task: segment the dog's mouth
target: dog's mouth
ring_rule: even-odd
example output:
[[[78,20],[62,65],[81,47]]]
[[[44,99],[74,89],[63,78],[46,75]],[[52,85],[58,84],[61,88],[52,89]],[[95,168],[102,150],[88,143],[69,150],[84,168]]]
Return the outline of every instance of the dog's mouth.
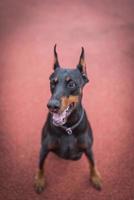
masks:
[[[61,126],[65,124],[66,124],[68,118],[74,109],[75,105],[75,103],[70,103],[72,104],[69,104],[67,108],[62,112],[56,113],[52,113],[52,117],[53,123],[55,126]]]

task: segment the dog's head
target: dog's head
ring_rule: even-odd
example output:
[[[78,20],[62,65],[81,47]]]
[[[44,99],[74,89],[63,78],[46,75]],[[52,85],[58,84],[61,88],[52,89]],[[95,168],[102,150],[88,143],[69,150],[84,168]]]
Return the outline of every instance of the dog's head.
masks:
[[[54,47],[54,67],[53,65],[54,72],[51,74],[50,79],[50,87],[52,96],[51,97],[47,105],[49,110],[51,113],[53,117],[53,122],[57,125],[62,125],[66,123],[67,121],[68,116],[74,111],[77,105],[81,102],[82,94],[82,90],[85,84],[89,81],[87,76],[86,69],[84,52],[84,48],[82,46],[82,49],[78,65],[73,69],[61,68],[61,67],[58,60],[58,56],[56,50],[56,44]]]

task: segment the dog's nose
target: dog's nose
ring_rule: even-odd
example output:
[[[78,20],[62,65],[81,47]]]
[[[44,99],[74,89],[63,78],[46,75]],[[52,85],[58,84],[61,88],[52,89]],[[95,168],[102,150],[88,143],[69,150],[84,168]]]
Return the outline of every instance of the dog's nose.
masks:
[[[59,101],[55,99],[51,99],[51,101],[50,99],[47,105],[48,109],[53,112],[57,112],[60,108],[60,102]]]

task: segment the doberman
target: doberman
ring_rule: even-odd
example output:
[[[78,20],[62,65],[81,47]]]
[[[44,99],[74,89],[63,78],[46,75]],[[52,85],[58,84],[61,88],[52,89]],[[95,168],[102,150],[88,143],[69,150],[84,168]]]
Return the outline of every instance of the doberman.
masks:
[[[49,111],[46,122],[42,130],[41,147],[39,161],[39,167],[37,173],[35,177],[35,189],[37,193],[41,193],[45,187],[44,172],[43,165],[44,167],[44,162],[49,152],[53,152],[62,158],[70,160],[79,160],[84,152],[89,162],[90,170],[90,179],[92,184],[96,189],[100,190],[102,186],[102,183],[99,172],[96,168],[92,149],[93,139],[92,130],[85,111],[82,105],[82,90],[85,84],[89,81],[87,76],[86,69],[84,51],[83,46],[82,49],[78,65],[75,69],[67,69],[61,68],[58,60],[58,56],[56,50],[56,44],[54,47],[54,71],[50,77],[50,87],[52,95],[47,105]]]

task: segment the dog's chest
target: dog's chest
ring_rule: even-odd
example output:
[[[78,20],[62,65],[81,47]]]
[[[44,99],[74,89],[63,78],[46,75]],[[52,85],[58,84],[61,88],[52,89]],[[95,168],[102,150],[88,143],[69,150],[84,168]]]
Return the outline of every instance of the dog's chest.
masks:
[[[57,155],[65,159],[77,160],[78,159],[81,157],[82,153],[79,148],[78,145],[79,147],[78,143],[78,139],[72,135],[68,135],[64,136],[58,139],[58,147],[56,151],[55,152]]]

